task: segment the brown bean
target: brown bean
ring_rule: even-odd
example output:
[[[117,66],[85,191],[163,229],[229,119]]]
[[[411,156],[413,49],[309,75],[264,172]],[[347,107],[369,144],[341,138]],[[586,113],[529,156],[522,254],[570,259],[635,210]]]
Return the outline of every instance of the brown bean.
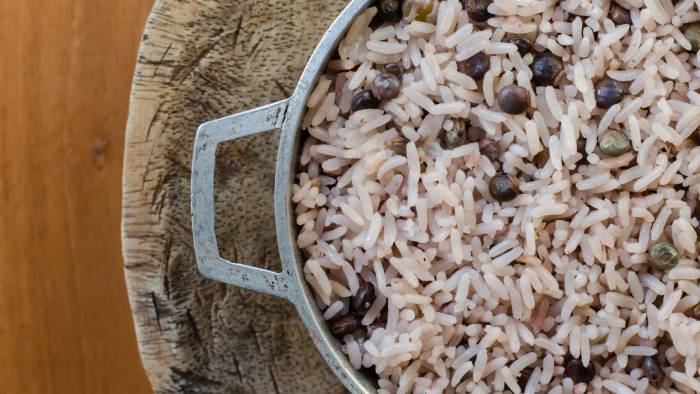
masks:
[[[530,94],[528,90],[518,85],[510,85],[502,88],[497,95],[497,101],[499,106],[502,111],[511,114],[520,114],[526,111],[530,105]]]
[[[373,303],[376,297],[375,292],[374,286],[368,282],[363,282],[359,287],[356,293],[352,298],[352,302],[353,306],[358,313],[366,314],[369,309]]]
[[[341,337],[352,333],[358,329],[361,325],[361,316],[351,313],[337,318],[332,321],[330,327],[332,333],[337,336]]]
[[[488,158],[492,162],[498,161],[500,154],[500,148],[497,141],[489,138],[482,138],[479,144],[480,153]]]
[[[565,367],[564,376],[572,379],[576,383],[589,383],[595,378],[596,374],[596,367],[590,360],[587,367],[583,363],[580,359],[574,358],[569,354],[568,359],[565,363]]]

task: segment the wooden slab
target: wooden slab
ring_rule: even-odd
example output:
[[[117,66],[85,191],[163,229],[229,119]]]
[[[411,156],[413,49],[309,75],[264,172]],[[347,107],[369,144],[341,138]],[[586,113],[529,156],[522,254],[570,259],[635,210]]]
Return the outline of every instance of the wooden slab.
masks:
[[[0,2],[0,394],[145,394],[151,391],[140,363],[121,267],[121,242],[119,235],[124,130],[130,87],[139,40],[151,5],[151,0],[22,0]]]
[[[190,166],[194,133],[200,123],[285,98],[291,93],[315,44],[346,3],[339,0],[159,0],[151,13],[141,46],[133,87],[126,140],[123,192],[123,245],[126,278],[144,366],[156,392],[231,393],[337,393],[345,392],[318,354],[292,305],[285,301],[207,280],[198,275],[192,245],[190,217]],[[272,205],[274,163],[277,143],[275,134],[266,134],[222,146],[218,153],[216,184],[217,233],[223,257],[279,271]]]

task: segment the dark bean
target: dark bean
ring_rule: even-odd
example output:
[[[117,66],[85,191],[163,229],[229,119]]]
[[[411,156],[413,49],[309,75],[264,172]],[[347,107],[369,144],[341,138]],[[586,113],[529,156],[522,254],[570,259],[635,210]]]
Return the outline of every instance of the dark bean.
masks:
[[[395,23],[400,21],[403,17],[403,13],[402,9],[403,5],[403,0],[377,0],[378,13],[378,17],[383,21]]]
[[[686,313],[689,317],[692,317],[697,320],[700,320],[700,304],[696,304],[693,308],[691,313],[690,314]]]
[[[530,94],[528,90],[523,87],[516,85],[510,85],[503,88],[498,92],[497,99],[498,104],[502,111],[511,114],[520,114],[526,111],[530,105]]]
[[[457,346],[458,347],[462,347],[466,350],[470,348],[469,341],[469,336],[465,335],[467,334],[462,334],[461,337],[461,339]]]
[[[384,73],[380,73],[375,76],[372,83],[371,89],[375,98],[379,100],[390,100],[397,97],[400,93],[401,89],[401,81],[395,75]]]
[[[474,22],[486,22],[489,18],[493,16],[487,9],[492,2],[491,0],[462,0],[464,7],[467,11],[470,20]]]
[[[619,156],[631,150],[632,146],[630,139],[622,132],[617,130],[612,130],[600,136],[598,144],[601,151],[608,156],[615,157]]]
[[[587,140],[584,138],[579,138],[577,141],[577,152],[584,155],[586,154],[586,148]]]
[[[525,389],[532,373],[533,369],[531,368],[526,368],[520,372],[520,375],[517,380],[519,386],[521,390],[521,391],[525,391]]]
[[[376,318],[375,324],[378,325],[383,328],[386,326],[388,319],[388,309],[383,307],[382,311],[377,319]]]
[[[341,337],[352,333],[358,329],[361,325],[361,317],[353,313],[333,319],[330,325],[331,332],[335,335]]]
[[[484,130],[478,127],[473,126],[468,128],[467,133],[467,138],[469,142],[478,142],[482,140],[484,138],[485,134]]]
[[[653,302],[653,304],[657,309],[660,308],[663,303],[663,298],[659,297],[656,297]]]
[[[393,75],[400,79],[403,77],[404,69],[402,64],[400,63],[388,63],[384,65],[384,71],[389,74]]]
[[[572,379],[576,383],[587,383],[591,382],[594,378],[596,374],[596,369],[593,363],[589,361],[588,367],[584,366],[583,362],[580,360],[571,356],[565,361],[565,372],[564,376]]]
[[[452,129],[448,130],[444,130],[441,136],[442,141],[444,149],[453,149],[463,145],[467,142],[467,135],[466,124],[463,119],[453,119],[453,125]]]
[[[652,386],[656,386],[663,381],[664,373],[656,359],[652,357],[645,357],[642,361],[641,367],[644,374],[649,380]]]
[[[657,270],[662,271],[667,271],[673,268],[678,264],[679,258],[679,252],[671,243],[661,242],[652,246],[649,250],[650,265]]]
[[[684,32],[685,37],[690,43],[692,48],[690,49],[694,52],[697,52],[700,48],[700,22],[695,22],[685,27]]]
[[[613,2],[608,13],[609,19],[613,21],[617,25],[625,25],[623,24],[631,25],[632,21],[631,16],[629,11],[615,2]]]
[[[352,112],[367,109],[374,109],[378,108],[380,103],[373,95],[371,91],[367,90],[362,90],[355,95],[352,100],[351,104],[351,108]]]
[[[365,314],[369,309],[373,303],[375,299],[375,290],[373,285],[368,282],[364,282],[359,287],[356,293],[352,298],[352,302],[353,306],[358,313]]]
[[[382,18],[382,17],[378,12],[372,19],[369,24],[370,29],[373,31],[382,27],[385,22]]]
[[[362,375],[370,381],[373,382],[378,382],[380,378],[378,374],[376,373],[376,369],[372,367],[367,368],[363,367],[360,371]]]
[[[549,52],[542,52],[535,55],[531,67],[533,75],[532,80],[536,86],[557,86],[562,78],[564,72],[564,66],[562,60],[555,55]]]
[[[458,70],[463,73],[469,76],[475,80],[481,80],[485,74],[490,68],[490,57],[482,52],[480,52],[465,60],[458,62]]]
[[[607,109],[622,101],[628,90],[627,86],[625,83],[606,77],[596,83],[595,88],[595,95],[596,103],[598,108]]]
[[[578,160],[577,165],[583,164],[588,162],[587,159],[586,143],[586,139],[580,137],[577,141],[577,152],[582,155],[582,158]]]
[[[692,139],[695,144],[700,145],[700,130],[696,130],[691,136]]]
[[[517,48],[520,55],[524,55],[532,51],[532,43],[528,39],[521,37],[514,37],[510,39],[510,43],[515,45]]]
[[[538,168],[543,168],[549,160],[550,157],[548,149],[544,149],[535,155],[533,159],[535,164]]]
[[[500,202],[506,202],[515,199],[519,193],[519,182],[517,178],[512,175],[500,173],[494,176],[489,183],[489,192],[492,198]]]
[[[498,161],[500,154],[500,148],[497,141],[489,138],[483,138],[479,143],[480,153],[488,158],[492,162]]]

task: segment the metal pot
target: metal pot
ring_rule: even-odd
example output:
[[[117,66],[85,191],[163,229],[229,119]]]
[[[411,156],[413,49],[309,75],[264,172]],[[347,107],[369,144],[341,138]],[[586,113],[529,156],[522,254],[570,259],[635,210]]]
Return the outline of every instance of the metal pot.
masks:
[[[300,125],[305,112],[307,99],[324,70],[328,60],[356,17],[370,4],[372,0],[352,0],[330,27],[314,51],[291,98],[265,106],[203,124],[197,130],[193,153],[191,194],[193,236],[198,267],[202,275],[212,279],[241,287],[285,298],[295,305],[317,348],[329,366],[351,392],[367,394],[376,392],[375,383],[370,381],[351,366],[347,358],[340,348],[340,344],[331,334],[314,300],[313,294],[302,275],[303,259],[296,244],[296,233],[294,212],[291,201],[293,180],[296,172],[300,140]],[[277,273],[226,260],[220,256],[214,229],[214,178],[216,149],[217,144],[276,129],[282,129],[276,165],[274,200],[278,245],[283,271]]]

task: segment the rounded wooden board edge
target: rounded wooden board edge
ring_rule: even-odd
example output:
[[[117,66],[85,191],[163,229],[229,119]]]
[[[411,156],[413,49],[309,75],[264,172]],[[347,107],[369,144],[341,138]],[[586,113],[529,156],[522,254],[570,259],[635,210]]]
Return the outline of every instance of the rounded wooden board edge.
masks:
[[[125,275],[142,361],[155,393],[341,393],[345,391],[321,359],[292,305],[285,301],[207,280],[198,275],[192,245],[190,214],[190,166],[193,137],[197,124],[288,97],[315,45],[346,1],[283,0],[157,0],[149,17],[139,51],[132,90],[124,156],[122,234]],[[222,256],[279,271],[272,207],[272,194],[277,134],[268,133],[221,146],[217,157],[216,194],[217,232]]]

